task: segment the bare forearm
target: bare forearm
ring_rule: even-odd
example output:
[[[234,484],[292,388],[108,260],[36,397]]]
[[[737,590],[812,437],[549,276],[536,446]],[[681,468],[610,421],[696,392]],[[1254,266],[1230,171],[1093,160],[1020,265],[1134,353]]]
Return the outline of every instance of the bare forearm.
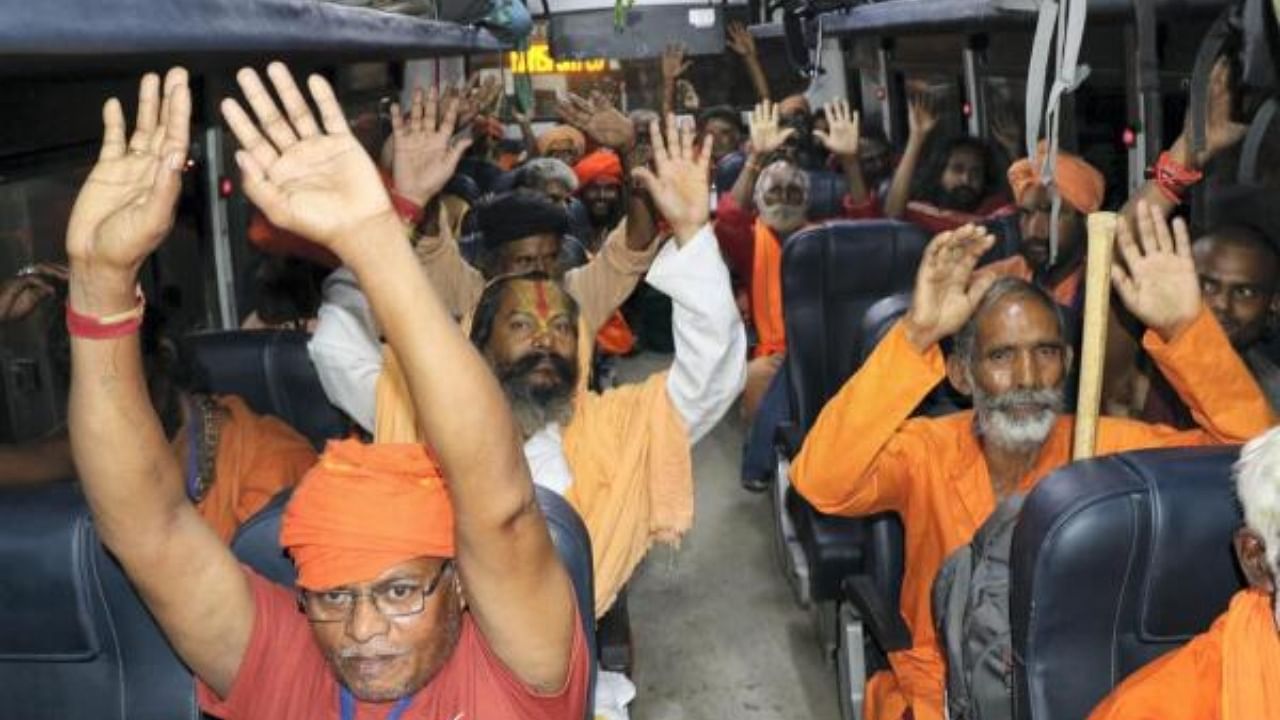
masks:
[[[736,204],[745,211],[749,211],[754,207],[753,200],[755,186],[760,170],[760,159],[753,150],[748,156],[740,173],[731,190],[732,197]]]
[[[886,217],[897,219],[902,216],[909,200],[910,189],[919,160],[923,150],[924,140],[913,136],[909,141],[899,164],[896,170],[886,199],[884,208]]]
[[[112,549],[121,552],[120,539],[159,537],[181,507],[188,503],[181,486],[181,473],[149,398],[137,334],[117,339],[91,340],[72,337],[72,379],[69,408],[72,453],[100,534]],[[78,279],[87,274],[73,270],[70,292],[74,309],[82,313],[103,317],[126,309],[134,304],[134,281],[121,278],[89,284]]]
[[[869,195],[857,156],[841,156],[839,160],[848,185],[850,198],[855,205],[863,204],[869,199]]]
[[[531,500],[532,492],[513,420],[500,389],[486,363],[468,341],[433,288],[418,269],[412,251],[403,239],[397,219],[389,215],[363,227],[362,237],[350,243],[344,257],[368,295],[376,317],[404,369],[421,426],[447,477],[468,479],[450,484],[459,522],[504,523]]]
[[[771,100],[771,91],[764,70],[757,55],[747,55],[743,59],[752,83],[760,101]]]

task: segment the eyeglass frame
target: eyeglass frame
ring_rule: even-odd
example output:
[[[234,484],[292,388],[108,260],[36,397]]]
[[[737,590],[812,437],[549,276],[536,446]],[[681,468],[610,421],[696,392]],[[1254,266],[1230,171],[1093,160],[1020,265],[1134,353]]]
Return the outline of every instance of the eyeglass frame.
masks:
[[[348,622],[353,617],[360,600],[368,598],[375,610],[384,618],[393,619],[415,616],[425,611],[428,598],[436,593],[445,575],[454,565],[453,558],[444,561],[432,580],[419,588],[422,605],[414,611],[394,614],[389,614],[380,606],[375,591],[381,588],[377,587],[362,591],[334,589],[321,591],[299,590],[297,597],[298,610],[312,623],[329,623]],[[307,610],[310,594],[343,593],[351,597],[352,602],[347,606],[342,616],[329,619],[317,619]],[[388,587],[406,579],[392,579],[378,585]]]

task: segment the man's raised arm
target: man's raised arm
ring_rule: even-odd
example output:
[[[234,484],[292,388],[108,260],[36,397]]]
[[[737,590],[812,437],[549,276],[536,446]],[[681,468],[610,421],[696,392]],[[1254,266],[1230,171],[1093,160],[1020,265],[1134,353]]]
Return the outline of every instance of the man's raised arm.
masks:
[[[926,249],[917,274],[910,310],[879,344],[871,356],[824,407],[792,465],[791,479],[797,491],[823,513],[859,515],[901,507],[905,485],[914,463],[931,451],[899,431],[916,407],[946,374],[939,341],[962,328],[995,278],[987,273],[973,273],[978,260],[994,243],[994,238],[977,226],[970,225],[936,236]]]
[[[709,191],[710,140],[705,138],[699,151],[693,148],[693,131],[676,127],[674,115],[669,115],[665,142],[656,123],[651,126],[657,176],[646,171],[634,173],[654,195],[655,204],[672,225],[675,239],[661,250],[648,275],[648,282],[671,298],[675,356],[667,381],[668,394],[686,424],[690,444],[696,443],[714,427],[741,392],[746,376],[746,339],[727,270],[708,221],[709,209],[705,200]]]
[[[67,251],[70,264],[68,315],[73,367],[69,415],[72,450],[99,535],[118,559],[184,662],[219,695],[229,691],[249,641],[254,615],[253,601],[247,579],[231,553],[200,518],[185,493],[181,472],[148,395],[137,332],[141,308],[136,291],[138,269],[172,229],[188,145],[191,102],[185,70],[173,69],[165,79],[162,99],[159,77],[150,73],[141,82],[137,126],[128,144],[120,101],[113,98],[104,105],[104,139],[101,154],[77,198],[67,231]]]
[[[518,433],[502,391],[487,364],[467,340],[418,267],[374,164],[352,135],[331,87],[320,75],[308,78],[309,90],[321,115],[318,123],[285,66],[274,62],[267,70],[285,109],[281,113],[252,70],[242,70],[238,80],[262,123],[256,125],[235,101],[224,101],[222,112],[244,149],[235,155],[244,175],[243,189],[275,225],[289,229],[331,249],[352,269],[367,292],[382,330],[402,363],[423,433],[443,469],[456,515],[457,561],[468,605],[492,650],[525,684],[550,693],[560,689],[568,676],[575,620],[573,589],[557,556],[536,498]]]

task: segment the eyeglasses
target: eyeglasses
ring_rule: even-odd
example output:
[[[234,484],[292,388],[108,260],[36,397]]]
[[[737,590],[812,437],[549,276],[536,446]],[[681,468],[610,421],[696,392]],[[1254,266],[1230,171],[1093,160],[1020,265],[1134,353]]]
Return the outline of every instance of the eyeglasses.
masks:
[[[301,590],[299,594],[299,609],[313,622],[344,622],[350,618],[360,599],[368,597],[379,613],[388,618],[411,616],[422,612],[425,607],[426,599],[436,591],[446,573],[452,566],[452,560],[446,560],[434,578],[425,585],[409,579],[394,579],[378,585],[367,591],[360,591],[339,589],[322,591]]]

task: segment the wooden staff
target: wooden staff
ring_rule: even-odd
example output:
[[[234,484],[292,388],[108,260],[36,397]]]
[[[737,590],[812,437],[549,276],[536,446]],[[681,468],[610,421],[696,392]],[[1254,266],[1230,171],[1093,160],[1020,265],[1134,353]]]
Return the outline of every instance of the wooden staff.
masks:
[[[1100,410],[1111,287],[1111,272],[1117,215],[1110,212],[1097,212],[1089,215],[1087,225],[1088,230],[1085,299],[1080,367],[1079,391],[1076,412],[1073,460],[1091,459],[1095,452],[1097,426]]]

